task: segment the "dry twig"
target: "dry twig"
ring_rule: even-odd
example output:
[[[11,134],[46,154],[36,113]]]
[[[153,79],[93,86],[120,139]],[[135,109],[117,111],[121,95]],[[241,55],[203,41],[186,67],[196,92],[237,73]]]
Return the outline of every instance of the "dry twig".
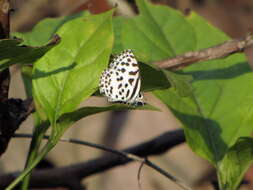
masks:
[[[212,60],[220,58],[223,58],[235,53],[241,52],[253,45],[253,33],[249,33],[247,36],[241,39],[236,39],[230,40],[218,45],[208,48],[197,51],[189,52],[184,53],[186,54],[179,55],[173,58],[164,60],[162,61],[155,62],[154,64],[161,68],[164,68],[173,70],[177,69],[181,69],[189,65],[202,61]]]
[[[60,168],[47,169],[41,170],[37,170],[33,171],[30,183],[31,187],[57,187],[61,186],[68,187],[74,182],[77,182],[86,177],[99,173],[117,166],[125,164],[130,162],[135,158],[140,161],[144,160],[139,157],[146,157],[152,155],[156,155],[161,154],[173,147],[184,142],[185,140],[184,134],[182,129],[173,131],[167,132],[151,140],[134,146],[117,152],[112,151],[116,154],[105,155],[93,160]],[[13,173],[0,176],[0,189],[3,189],[15,179],[15,176],[19,173]],[[78,143],[82,145],[83,141],[80,141],[72,139],[67,139],[67,142]],[[156,166],[151,164],[147,160],[148,166],[154,168],[157,170],[160,168],[155,168]],[[170,175],[164,171],[163,175]],[[88,146],[92,144],[85,142]],[[106,152],[108,149],[106,146]],[[135,155],[132,158],[131,155]]]

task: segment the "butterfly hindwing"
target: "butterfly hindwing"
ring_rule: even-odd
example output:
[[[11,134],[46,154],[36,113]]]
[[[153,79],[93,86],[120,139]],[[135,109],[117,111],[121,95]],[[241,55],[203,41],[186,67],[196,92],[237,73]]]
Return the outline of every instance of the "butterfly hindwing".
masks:
[[[141,81],[138,63],[133,54],[131,50],[125,50],[120,54],[112,59],[111,63],[109,64],[109,68],[105,69],[102,74],[100,80],[100,93],[104,93],[107,98],[108,96],[108,101],[113,102],[122,102],[132,104],[134,104],[142,101],[143,96],[140,92],[141,86]]]

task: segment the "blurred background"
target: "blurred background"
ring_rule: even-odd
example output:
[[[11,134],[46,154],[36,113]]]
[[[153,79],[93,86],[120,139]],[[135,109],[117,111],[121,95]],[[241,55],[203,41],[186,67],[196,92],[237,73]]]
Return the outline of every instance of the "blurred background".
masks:
[[[146,101],[160,108],[163,112],[140,111],[103,113],[88,117],[80,121],[67,131],[65,136],[103,144],[118,149],[124,148],[144,141],[161,134],[166,131],[175,129],[180,127],[180,123],[176,120],[167,108],[157,99],[150,94],[145,94]],[[52,1],[48,0],[10,0],[14,11],[11,17],[11,31],[28,31],[37,23],[42,19],[46,17],[54,17],[67,15],[75,13],[79,11],[88,9],[93,13],[99,13],[108,10],[116,4],[118,5],[116,15],[132,16],[136,14],[136,7],[133,0],[56,0]],[[183,11],[190,9],[195,11],[204,17],[211,23],[233,38],[239,38],[244,36],[253,25],[253,0],[152,0],[157,4],[165,4]],[[213,186],[209,182],[215,178],[214,170],[208,163],[197,156],[192,152],[186,144],[181,144],[165,154],[150,158],[157,164],[198,190],[212,190]],[[83,180],[88,190],[104,190],[115,189],[126,190],[130,189],[134,190],[138,190],[137,171],[138,173],[139,163],[131,163],[102,173],[98,175],[87,178]],[[59,143],[47,157],[47,160],[55,166],[62,166],[83,161],[94,158],[105,153],[95,149],[67,143]],[[13,139],[10,144],[8,149],[5,154],[1,157],[0,164],[0,172],[4,173],[23,169],[27,152],[29,147],[30,139]],[[148,168],[144,167],[141,174],[141,179],[142,189],[149,190],[163,190],[167,189],[176,190],[180,190],[180,188],[156,172]],[[24,87],[23,89],[18,66],[11,69],[12,76],[11,87],[9,97],[20,98],[25,98]],[[108,104],[105,98],[93,97],[86,101],[80,106],[95,105],[104,105]],[[17,132],[22,132],[31,133],[32,129],[32,117],[25,121]],[[246,51],[250,63],[253,64],[253,48]],[[253,178],[253,168],[248,171],[245,177],[250,182]],[[250,183],[241,187],[243,190],[253,189],[253,184]]]

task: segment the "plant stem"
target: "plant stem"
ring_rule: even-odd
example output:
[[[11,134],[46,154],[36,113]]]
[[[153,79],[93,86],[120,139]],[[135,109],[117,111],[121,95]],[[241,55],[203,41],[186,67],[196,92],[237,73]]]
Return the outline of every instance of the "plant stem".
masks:
[[[32,170],[46,155],[55,145],[57,141],[49,140],[47,144],[45,145],[40,153],[32,163],[26,168],[25,169],[10,185],[5,189],[7,190],[11,190],[27,176]]]
[[[44,136],[46,132],[50,125],[48,122],[45,122],[39,125],[35,126],[35,130],[33,134],[32,140],[30,146],[28,156],[26,162],[25,168],[29,167],[33,162],[36,158],[39,152],[39,149]],[[24,179],[21,188],[22,190],[26,190],[29,189],[29,182],[31,174],[30,172]]]

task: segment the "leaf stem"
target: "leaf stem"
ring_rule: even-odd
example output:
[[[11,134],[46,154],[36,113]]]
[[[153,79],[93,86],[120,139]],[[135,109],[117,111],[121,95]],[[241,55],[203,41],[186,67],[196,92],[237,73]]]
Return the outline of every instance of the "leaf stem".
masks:
[[[7,190],[11,190],[19,183],[23,180],[23,178],[27,176],[32,170],[46,155],[49,151],[53,148],[57,141],[48,141],[48,142],[44,147],[40,153],[32,163],[26,168],[25,169],[6,189]]]
[[[32,140],[30,146],[28,156],[26,162],[25,168],[29,167],[33,162],[36,158],[39,152],[39,149],[44,136],[46,132],[50,125],[48,122],[45,122],[39,125],[35,126],[35,130],[32,136]],[[27,190],[29,187],[29,182],[31,174],[30,172],[24,179],[21,188],[23,190]]]

